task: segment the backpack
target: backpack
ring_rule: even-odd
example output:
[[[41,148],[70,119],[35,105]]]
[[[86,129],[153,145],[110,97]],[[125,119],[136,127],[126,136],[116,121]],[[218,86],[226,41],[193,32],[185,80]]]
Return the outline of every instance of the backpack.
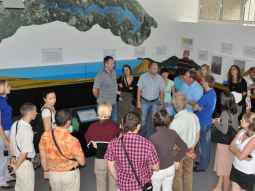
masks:
[[[46,107],[42,107],[40,115],[39,113],[36,118],[31,124],[33,128],[34,135],[34,139],[33,140],[36,153],[39,153],[39,145],[41,137],[44,132],[44,128],[42,116],[41,113],[42,115],[43,110],[48,109],[50,111],[51,115],[51,121],[52,119],[52,112],[50,108]]]

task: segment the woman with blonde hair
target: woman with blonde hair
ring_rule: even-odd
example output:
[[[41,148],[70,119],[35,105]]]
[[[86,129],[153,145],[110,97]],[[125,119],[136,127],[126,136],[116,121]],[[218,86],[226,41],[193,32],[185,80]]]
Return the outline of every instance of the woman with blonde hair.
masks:
[[[107,103],[101,103],[103,104],[99,104],[97,111],[99,121],[94,123],[90,125],[86,133],[85,134],[85,138],[88,143],[91,143],[96,151],[94,172],[96,176],[96,183],[97,191],[115,191],[116,189],[115,183],[107,168],[107,163],[105,159],[104,161],[104,156],[109,142],[110,142],[119,135],[120,131],[117,124],[113,122],[110,118],[111,118],[112,108],[111,104]]]
[[[13,178],[9,175],[7,162],[8,160],[9,140],[9,134],[12,123],[12,108],[9,104],[7,100],[7,96],[10,94],[11,88],[7,80],[0,80],[0,188],[11,188],[11,186],[7,183],[11,180],[13,180]]]
[[[211,75],[211,70],[210,65],[206,64],[204,64],[200,67],[202,68],[197,72],[197,81],[201,84],[205,78],[207,76]]]

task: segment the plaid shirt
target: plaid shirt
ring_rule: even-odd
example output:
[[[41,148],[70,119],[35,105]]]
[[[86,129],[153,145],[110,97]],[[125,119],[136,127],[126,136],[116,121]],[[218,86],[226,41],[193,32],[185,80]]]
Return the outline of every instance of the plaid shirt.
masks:
[[[159,164],[159,159],[157,155],[156,151],[152,143],[148,140],[136,134],[128,133],[130,134],[124,135],[124,143],[129,157],[135,169],[141,183],[143,185],[150,181],[152,174],[151,166]],[[111,161],[115,161],[117,174],[117,185],[120,191],[140,191],[141,189],[134,175],[126,157],[123,148],[121,144],[121,139],[117,138],[112,141],[108,146],[107,151],[105,155],[105,159]]]

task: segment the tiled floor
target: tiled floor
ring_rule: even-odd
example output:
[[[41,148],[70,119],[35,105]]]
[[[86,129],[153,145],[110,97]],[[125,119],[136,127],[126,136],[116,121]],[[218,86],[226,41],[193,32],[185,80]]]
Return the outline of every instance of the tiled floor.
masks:
[[[208,191],[212,189],[216,181],[216,179],[215,175],[212,170],[213,163],[213,159],[212,157],[210,168],[207,172],[199,173],[194,173],[194,187],[193,191]],[[81,191],[96,191],[95,182],[95,177],[93,173],[93,161],[92,159],[88,159],[87,164],[87,166],[81,170]],[[42,179],[42,173],[40,169],[38,169],[36,173],[36,187],[35,191],[48,191],[48,183]]]

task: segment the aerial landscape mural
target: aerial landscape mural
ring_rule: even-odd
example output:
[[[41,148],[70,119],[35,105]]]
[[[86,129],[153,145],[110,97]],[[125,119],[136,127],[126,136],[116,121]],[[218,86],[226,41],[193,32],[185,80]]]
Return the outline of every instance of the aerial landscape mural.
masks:
[[[139,46],[150,36],[152,28],[157,28],[157,23],[155,19],[147,13],[137,0],[2,0],[0,3],[0,41],[15,34],[18,29],[22,26],[40,25],[58,21],[64,22],[80,31],[87,31],[97,24],[104,29],[110,29],[113,35],[118,36],[127,44],[134,46]]]

